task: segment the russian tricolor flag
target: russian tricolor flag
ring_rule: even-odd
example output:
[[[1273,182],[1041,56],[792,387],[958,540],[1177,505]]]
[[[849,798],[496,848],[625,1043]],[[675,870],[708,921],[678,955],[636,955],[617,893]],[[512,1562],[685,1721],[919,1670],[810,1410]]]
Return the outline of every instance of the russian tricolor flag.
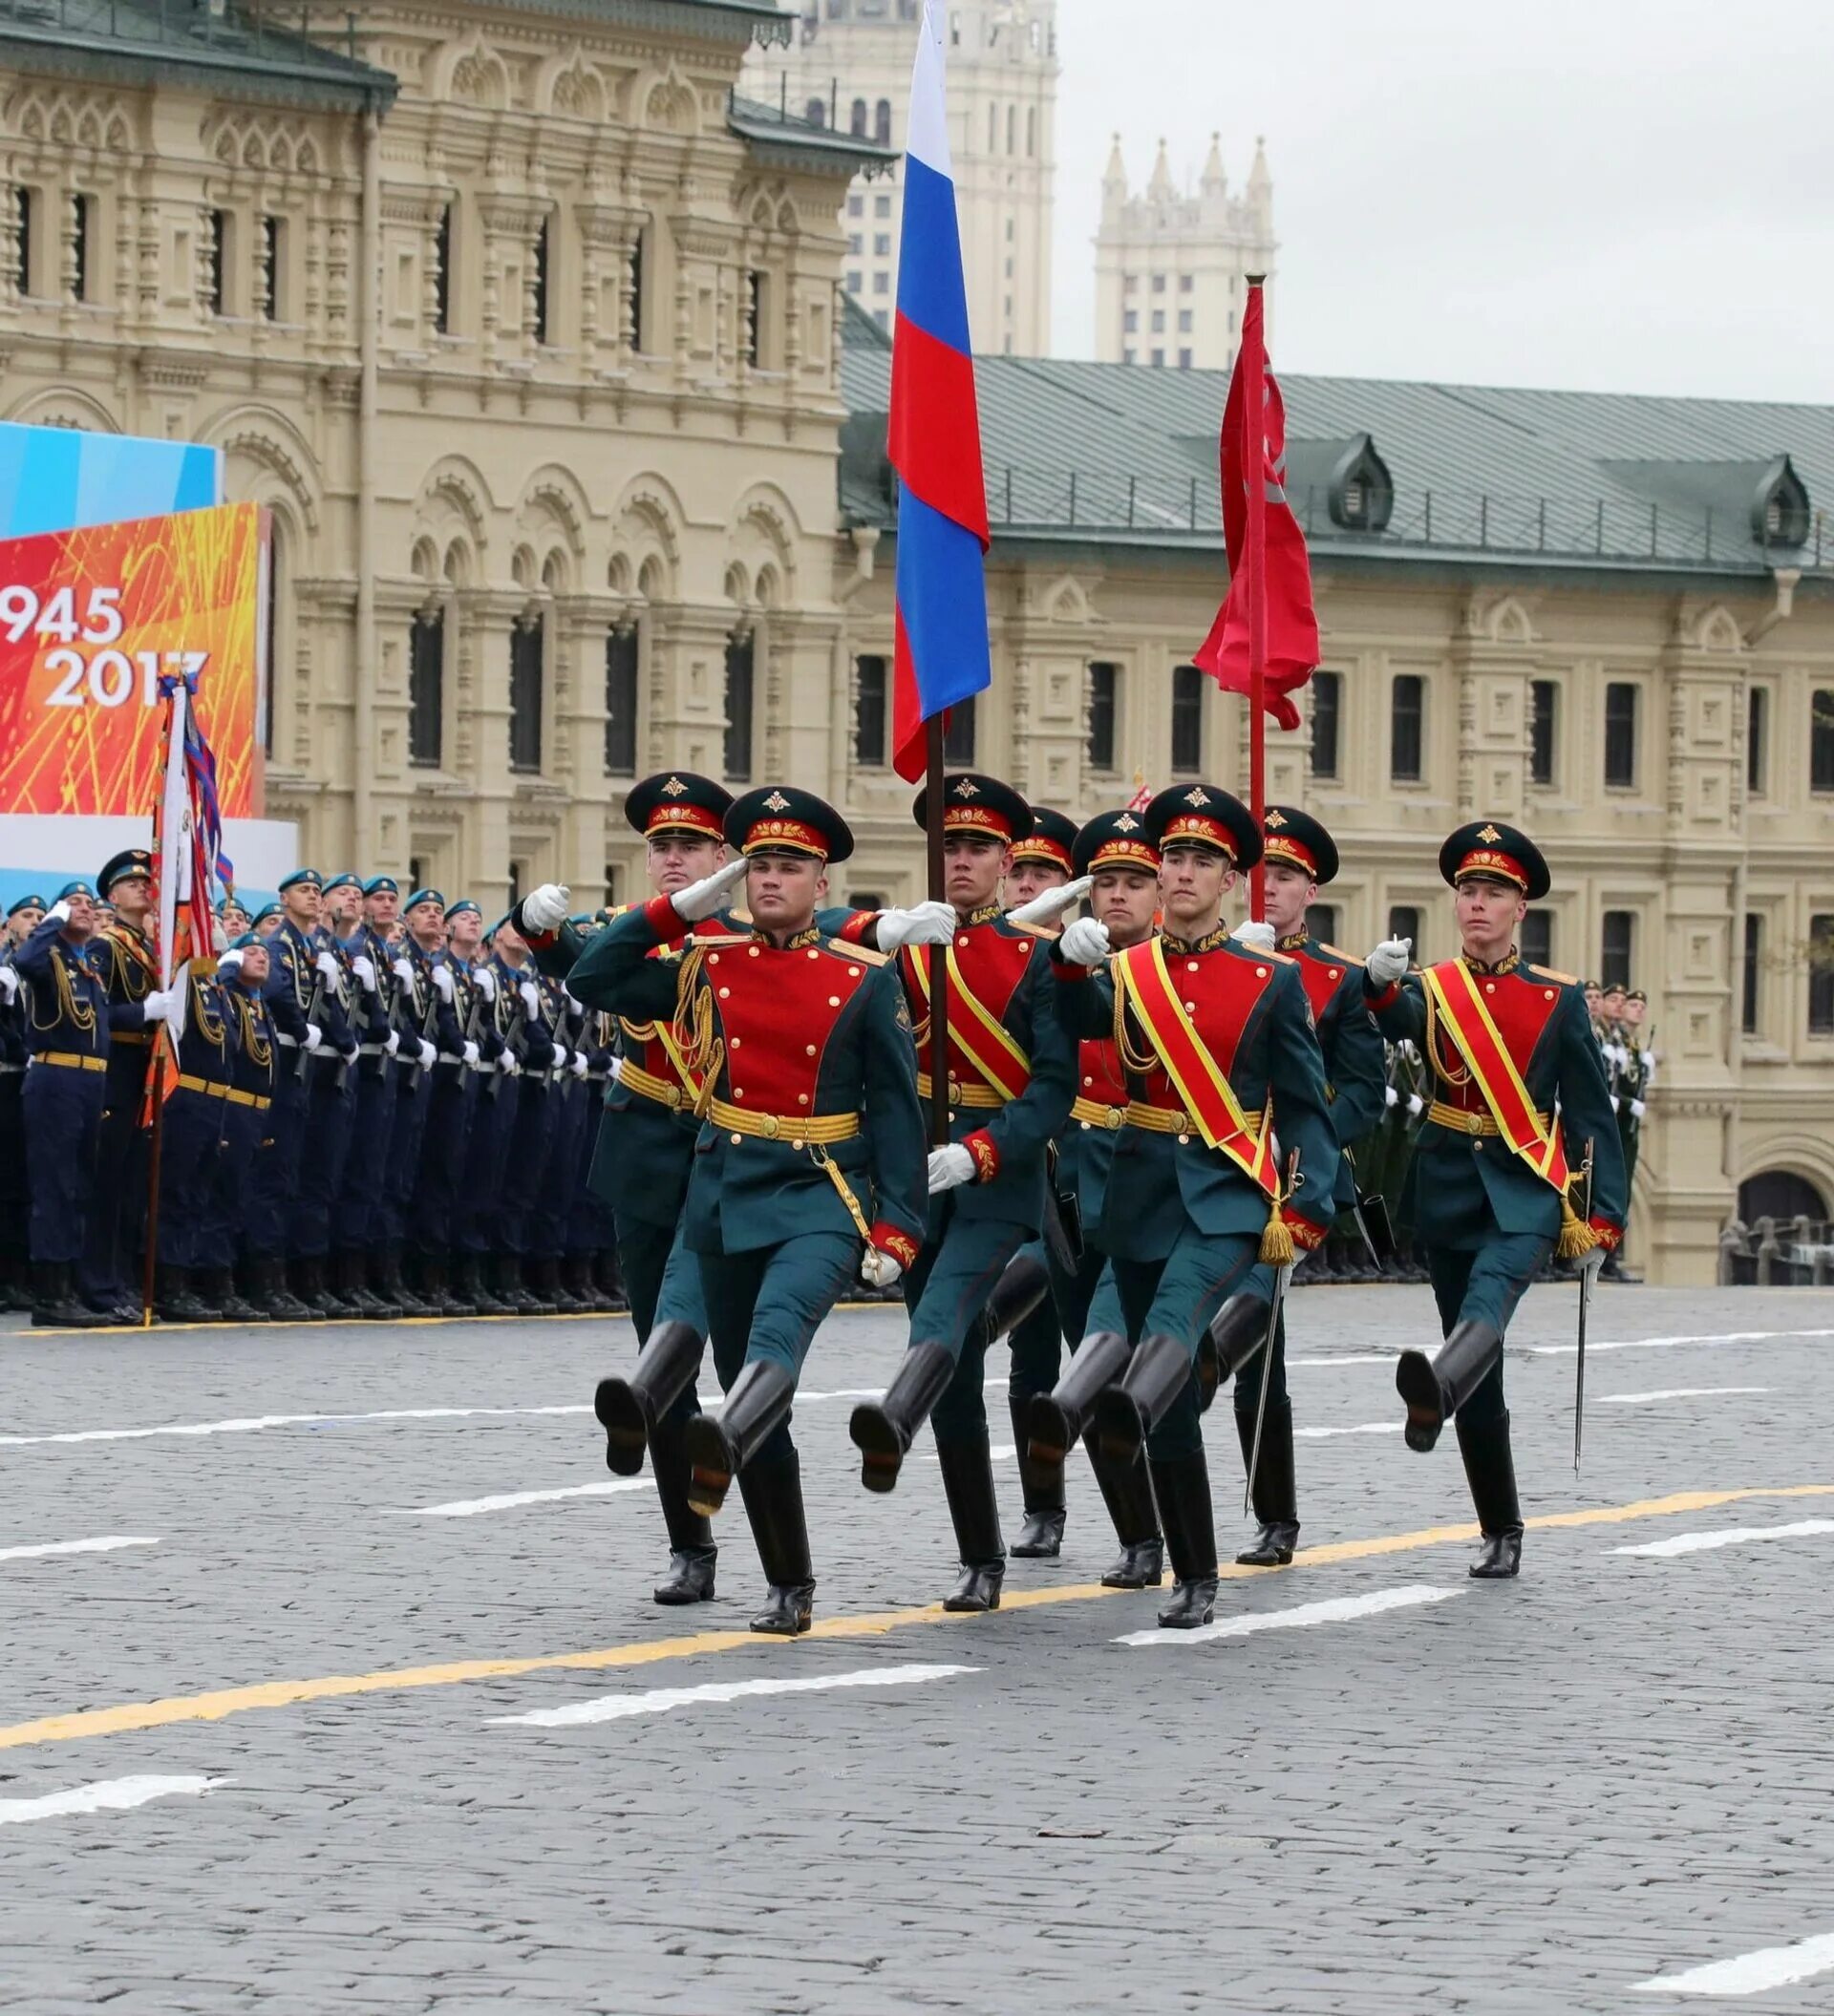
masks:
[[[897,539],[893,737],[895,769],[913,781],[925,769],[925,723],[991,686],[991,665],[983,557],[990,542],[978,414],[947,118],[944,13],[934,0],[926,0],[912,78],[887,451],[901,480]]]

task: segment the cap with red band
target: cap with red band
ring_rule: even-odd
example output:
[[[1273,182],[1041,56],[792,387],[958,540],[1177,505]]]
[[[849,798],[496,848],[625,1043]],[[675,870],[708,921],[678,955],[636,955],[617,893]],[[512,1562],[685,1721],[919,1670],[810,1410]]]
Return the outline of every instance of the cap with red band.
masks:
[[[641,781],[627,795],[624,813],[630,827],[650,840],[675,832],[714,841],[724,838],[724,816],[733,803],[732,795],[715,781],[686,770],[659,774]]]
[[[1448,837],[1440,851],[1439,865],[1443,880],[1455,886],[1466,879],[1482,878],[1512,885],[1533,902],[1542,901],[1551,888],[1551,877],[1546,861],[1536,844],[1520,829],[1488,819],[1463,825]]]

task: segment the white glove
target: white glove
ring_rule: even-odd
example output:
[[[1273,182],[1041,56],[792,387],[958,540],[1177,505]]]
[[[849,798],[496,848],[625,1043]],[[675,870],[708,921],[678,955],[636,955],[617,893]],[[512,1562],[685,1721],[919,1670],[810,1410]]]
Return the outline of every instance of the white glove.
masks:
[[[1580,1257],[1577,1265],[1577,1274],[1589,1278],[1594,1283],[1608,1256],[1606,1248],[1601,1244],[1595,1246]]]
[[[1093,885],[1094,877],[1086,875],[1052,888],[1007,913],[1007,921],[1016,924],[1037,926],[1054,925],[1065,912],[1083,897]]]
[[[385,1054],[392,1058],[397,1055],[400,1045],[400,1037],[398,1031],[391,1029],[388,1034],[385,1045]]]
[[[532,1017],[539,1016],[541,1009],[541,997],[539,988],[533,981],[524,981],[519,984],[519,993],[523,1007],[527,1014]]]
[[[1410,1093],[1407,1098],[1407,1107],[1410,1116],[1417,1116],[1424,1111],[1424,1101],[1418,1093]]]
[[[621,1079],[625,1060],[620,1056],[613,1054],[610,1060],[608,1068],[608,1077],[613,1084]]]
[[[1384,987],[1403,978],[1410,965],[1412,942],[1410,938],[1384,940],[1373,949],[1366,963],[1367,975],[1379,987]]]
[[[144,1022],[149,1026],[168,1018],[175,997],[174,992],[156,990],[151,991],[143,998]]]
[[[392,970],[397,979],[404,985],[411,985],[414,977],[412,966],[406,956],[392,962]]]
[[[0,966],[0,998],[10,1005],[15,997],[19,984],[19,977],[16,970],[10,966]]]
[[[1246,920],[1231,930],[1231,939],[1252,951],[1270,953],[1276,949],[1276,936],[1273,926],[1265,921]]]
[[[565,1048],[556,1044],[547,1069],[557,1072],[564,1072],[568,1068],[569,1054]]]
[[[583,1079],[588,1075],[589,1061],[584,1051],[575,1051],[572,1055],[569,1068],[576,1078]]]
[[[433,983],[444,1001],[450,1002],[453,998],[454,988],[453,979],[449,968],[443,966],[434,966],[433,970]]]
[[[218,974],[232,977],[240,972],[244,960],[244,949],[233,948],[223,953],[218,962]]]
[[[416,1039],[418,1064],[423,1069],[430,1068],[436,1064],[437,1056],[437,1049],[432,1043],[424,1039]]]
[[[748,863],[742,858],[729,862],[708,877],[673,894],[671,902],[678,917],[685,923],[692,924],[712,917],[724,905],[728,893],[747,875]]]
[[[1387,1085],[1385,1089],[1385,1106],[1394,1107],[1399,1104],[1399,1094],[1397,1089],[1392,1085]]]
[[[967,1147],[959,1144],[950,1144],[930,1151],[928,1160],[928,1186],[929,1195],[935,1196],[973,1180],[975,1176],[974,1158]]]
[[[495,1004],[498,990],[496,974],[487,966],[481,966],[472,976],[475,985],[486,1000]]]
[[[1646,1103],[1640,1099],[1631,1099],[1630,1108],[1631,1115],[1639,1120],[1646,1115],[1647,1109]]]
[[[521,1073],[521,1063],[512,1051],[505,1050],[498,1059],[497,1068],[504,1074],[513,1077]]]
[[[467,1067],[478,1067],[480,1062],[480,1052],[478,1044],[473,1041],[466,1041],[462,1047],[462,1055],[464,1063]]]
[[[60,898],[46,914],[47,920],[54,922],[60,926],[69,921],[71,913],[70,903]]]
[[[308,1023],[306,1027],[305,1049],[309,1054],[316,1052],[323,1043],[324,1033],[321,1027]]]
[[[340,966],[335,955],[328,950],[320,950],[314,961],[315,968],[329,987],[336,987],[340,977]]]
[[[891,1287],[901,1278],[903,1270],[901,1263],[891,1255],[868,1245],[864,1255],[860,1270],[860,1278],[866,1286],[882,1289]]]
[[[377,985],[377,977],[373,962],[366,955],[356,955],[352,961],[352,969],[360,983],[367,991],[375,992]]]
[[[1110,955],[1111,942],[1107,928],[1093,919],[1077,919],[1066,926],[1057,943],[1056,949],[1060,959],[1068,964],[1092,967],[1100,964]]]
[[[1610,1110],[1615,1114],[1620,1110],[1620,1104],[1619,1097],[1614,1093],[1610,1095]]]
[[[523,901],[522,906],[522,922],[536,933],[546,933],[557,929],[565,920],[570,910],[570,891],[567,885],[543,884]]]
[[[956,914],[952,906],[942,902],[925,901],[908,909],[890,908],[881,912],[875,933],[878,950],[888,954],[907,945],[947,945],[952,941],[956,928]]]

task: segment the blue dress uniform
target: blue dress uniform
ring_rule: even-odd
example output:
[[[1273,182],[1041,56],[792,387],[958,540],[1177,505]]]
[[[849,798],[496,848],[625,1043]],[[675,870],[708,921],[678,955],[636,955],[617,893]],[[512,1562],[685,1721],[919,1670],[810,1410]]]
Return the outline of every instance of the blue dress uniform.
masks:
[[[519,991],[520,974],[493,948],[474,969],[473,984],[482,998],[480,1054],[490,1057],[492,1068],[481,1079],[467,1142],[464,1175],[456,1208],[456,1237],[462,1253],[460,1292],[484,1314],[515,1313],[533,1308],[533,1302],[511,1278],[511,1259],[502,1243],[500,1208],[509,1141],[517,1108],[516,1076],[521,1067],[517,1052],[522,1006]],[[483,941],[491,948],[499,926],[493,926]]]
[[[1096,1239],[1111,1259],[1069,1378],[1034,1413],[1033,1457],[1058,1456],[1086,1423],[1090,1399],[1103,1456],[1132,1462],[1145,1444],[1178,1587],[1159,1621],[1178,1629],[1207,1622],[1218,1583],[1214,1526],[1199,1415],[1196,1358],[1212,1316],[1259,1259],[1284,1264],[1295,1246],[1315,1247],[1332,1220],[1338,1154],[1326,1101],[1324,1066],[1298,966],[1278,955],[1251,953],[1220,929],[1192,944],[1167,933],[1117,954],[1104,973],[1058,962],[1059,1008],[1083,1037],[1113,1031],[1130,1091]],[[1246,806],[1214,787],[1199,784],[1162,792],[1145,812],[1146,834],[1162,854],[1178,847],[1212,849],[1236,868],[1253,867],[1263,838]],[[1281,1162],[1297,1154],[1297,1191],[1285,1182]]]
[[[26,1030],[29,996],[14,963],[14,947],[9,944],[0,955],[0,1308],[28,1311],[33,1306],[30,1284],[30,1194],[23,1112],[23,1094],[28,1052]],[[41,896],[28,895],[16,900],[7,912],[7,926],[24,931],[24,914],[35,911],[41,917],[48,905]]]
[[[1253,1507],[1259,1529],[1255,1541],[1235,1558],[1240,1565],[1277,1566],[1290,1562],[1298,1533],[1291,1408],[1285,1375],[1286,1319],[1283,1307],[1269,1352],[1264,1350],[1275,1272],[1260,1265],[1216,1316],[1205,1350],[1213,1353],[1216,1379],[1234,1373],[1233,1411],[1246,1472],[1251,1462],[1262,1379],[1270,1380],[1253,1484]],[[1333,1127],[1341,1153],[1333,1187],[1337,1214],[1354,1211],[1358,1199],[1354,1152],[1380,1125],[1386,1111],[1386,1046],[1365,1001],[1361,963],[1303,930],[1278,940],[1277,950],[1298,966],[1324,1057]],[[1299,870],[1312,884],[1329,885],[1340,870],[1337,847],[1322,822],[1296,806],[1269,806],[1264,818],[1265,859]],[[1199,1373],[1205,1406],[1214,1390],[1208,1364]]]
[[[354,1078],[364,1023],[363,993],[349,948],[327,924],[321,923],[311,938],[314,966],[321,979],[317,1015],[324,1040],[307,1062],[308,1105],[295,1198],[290,1288],[300,1301],[322,1316],[336,1318],[352,1313],[330,1274],[337,1200],[345,1178],[355,1106]],[[325,893],[355,881],[353,875],[333,877],[325,883]]]
[[[395,952],[367,922],[350,939],[348,948],[362,993],[359,1003],[359,1043],[351,1142],[334,1220],[334,1242],[338,1251],[337,1292],[348,1305],[369,1318],[401,1314],[400,1305],[376,1293],[386,1241],[385,1191],[397,1081],[392,1061],[402,1044],[395,1018],[399,984],[393,970]],[[373,877],[364,884],[365,895],[399,891],[392,877]]]
[[[613,1221],[609,1208],[591,1182],[616,1054],[616,1024],[601,1010],[586,1011],[582,1035],[586,1065],[585,1114],[567,1226],[565,1280],[572,1295],[599,1313],[609,1313],[618,1306],[613,1294],[616,1284]]]
[[[556,1055],[548,1085],[549,1130],[542,1178],[527,1222],[527,1253],[536,1295],[562,1314],[586,1313],[590,1305],[574,1295],[562,1271],[574,1199],[581,1176],[579,1159],[587,1097],[585,1029],[588,1011],[569,995],[563,982],[543,976],[554,1003]]]
[[[404,1273],[405,1247],[438,1054],[460,1049],[448,986],[442,989],[437,977],[444,951],[427,952],[408,929],[395,951],[391,968],[396,981],[395,1022],[400,1043],[392,1068],[396,1080],[395,1115],[391,1127],[384,1198],[385,1236],[377,1291],[408,1315],[438,1314],[437,1305],[422,1297]],[[402,909],[404,921],[421,904],[437,905],[442,914],[444,901],[436,890],[415,890]]]
[[[801,1366],[817,1328],[854,1276],[865,1247],[908,1269],[922,1235],[925,1154],[908,1018],[897,978],[881,957],[811,925],[787,937],[752,930],[691,937],[671,898],[661,897],[614,920],[585,952],[569,983],[582,1001],[676,1031],[704,1118],[687,1195],[685,1241],[699,1263],[717,1373],[728,1397],[718,1419],[695,1413],[685,1426],[690,1504],[711,1517],[737,1475],[771,1592],[752,1628],[788,1636],[810,1628],[814,1581],[790,1411]],[[741,796],[726,815],[726,838],[739,853],[839,862],[851,855],[852,836],[838,814],[810,793],[767,786]],[[650,1420],[664,1413],[693,1376],[700,1346],[684,1326],[670,1326],[670,1363],[661,1364],[654,1333],[638,1367]]]
[[[435,956],[432,972],[442,1001],[436,1021],[436,1057],[416,1179],[408,1222],[409,1244],[415,1258],[414,1290],[441,1315],[475,1314],[480,1306],[452,1269],[457,1216],[484,1053],[481,1038],[488,1001],[466,961],[446,950]],[[448,922],[462,907],[457,903],[444,912]]]
[[[1523,1528],[1503,1391],[1503,1339],[1521,1295],[1552,1251],[1576,1261],[1617,1248],[1627,1207],[1624,1165],[1608,1086],[1579,980],[1520,962],[1514,949],[1492,966],[1464,955],[1384,986],[1364,978],[1369,1002],[1386,1036],[1417,1044],[1432,1073],[1433,1095],[1410,1168],[1402,1211],[1425,1254],[1446,1342],[1435,1360],[1419,1351],[1405,1352],[1397,1369],[1410,1448],[1430,1450],[1451,1415],[1484,1540],[1471,1574],[1489,1580],[1518,1573]],[[1546,898],[1551,883],[1545,859],[1526,835],[1499,821],[1482,821],[1456,830],[1440,850],[1440,873],[1455,888],[1473,878],[1501,884],[1533,903]],[[1588,1146],[1592,1156],[1589,1199],[1581,1175]]]
[[[49,913],[17,949],[13,966],[27,984],[25,1038],[29,1060],[22,1098],[31,1199],[30,1245],[37,1293],[34,1326],[66,1327],[90,1326],[96,1318],[76,1297],[73,1273],[83,1253],[86,1227],[95,1194],[97,1141],[104,1103],[110,1031],[106,987],[89,958],[88,945],[64,937],[67,903],[75,897],[94,901],[93,885],[78,881],[66,885]]]
[[[1049,942],[990,906],[961,921],[947,955],[949,1051],[939,1061],[929,1013],[931,951],[906,949],[899,966],[915,1029],[922,1095],[939,1068],[948,1073],[951,1141],[972,1157],[973,1179],[930,1198],[924,1251],[906,1278],[910,1347],[883,1400],[855,1409],[850,1424],[866,1489],[890,1491],[921,1423],[930,1415],[963,1572],[945,1607],[974,1610],[997,1608],[1006,1560],[992,1474],[984,1389],[985,1305],[1013,1257],[1044,1229],[1048,1150],[1068,1118],[1074,1093],[1075,1045],[1044,1002],[1051,989]],[[984,836],[1010,847],[1030,833],[1033,812],[1019,793],[992,777],[965,772],[945,777],[944,832]],[[914,806],[918,825],[926,824],[925,793]]]
[[[237,1020],[213,977],[215,962],[204,960],[174,980],[187,991],[178,1048],[178,1077],[166,1099],[161,1121],[156,1311],[162,1321],[198,1323],[223,1320],[223,1304],[200,1291],[203,1272],[226,1276],[230,1254],[205,1248],[206,1216],[221,1188],[219,1158],[223,1148],[227,1093],[231,1088]]]
[[[512,1098],[511,1119],[499,1204],[500,1237],[506,1259],[506,1277],[522,1292],[518,1306],[531,1313],[554,1314],[554,1305],[542,1296],[538,1269],[530,1263],[530,1230],[546,1167],[553,1118],[549,1093],[558,1050],[554,1033],[561,1003],[558,984],[546,981],[531,961],[509,968],[515,992],[518,1033],[515,1044],[520,1070],[507,1096]]]
[[[262,1156],[269,1150],[273,1093],[283,1054],[263,984],[245,977],[239,965],[226,956],[220,968],[221,993],[231,1040],[230,1081],[224,1102],[223,1137],[216,1163],[215,1180],[206,1194],[195,1252],[197,1263],[216,1269],[219,1285],[245,1240]],[[231,951],[244,953],[261,942],[249,934],[237,941]]]
[[[150,1133],[145,1123],[147,1076],[155,1039],[145,1010],[146,997],[158,989],[159,974],[151,944],[142,932],[117,915],[101,924],[90,945],[89,956],[108,991],[111,1036],[103,1112],[98,1133],[95,1197],[88,1222],[79,1284],[87,1305],[116,1321],[141,1321],[141,1262],[144,1248]],[[132,847],[107,861],[96,885],[104,902],[122,881],[151,882],[151,854]]]

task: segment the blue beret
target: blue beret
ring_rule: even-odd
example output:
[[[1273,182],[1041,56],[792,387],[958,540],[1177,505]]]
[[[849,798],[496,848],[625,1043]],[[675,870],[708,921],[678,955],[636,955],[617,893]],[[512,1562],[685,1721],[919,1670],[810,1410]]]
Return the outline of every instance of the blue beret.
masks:
[[[276,902],[270,902],[261,907],[252,917],[251,922],[255,926],[271,918],[283,916],[282,906]]]
[[[82,880],[76,880],[66,884],[58,891],[56,902],[63,902],[77,896],[95,900],[96,892],[92,884]]]
[[[344,872],[328,879],[322,885],[322,893],[330,893],[333,890],[346,885],[355,887],[361,890],[362,884],[359,878],[352,872]]]
[[[43,897],[36,894],[28,894],[19,898],[11,905],[6,914],[9,920],[28,908],[34,907],[42,911],[50,907]]]
[[[385,875],[373,877],[362,884],[363,893],[366,898],[384,893],[399,895],[398,882],[393,878]]]
[[[303,867],[293,871],[280,881],[278,884],[279,891],[284,892],[291,886],[308,885],[322,889],[322,880],[317,869]]]
[[[444,900],[440,892],[430,888],[423,888],[413,891],[404,906],[404,910],[411,909],[424,902],[438,903],[443,909]]]
[[[253,947],[267,950],[267,942],[251,931],[240,935],[232,943],[229,949],[242,950]]]
[[[467,913],[481,916],[480,907],[471,899],[461,899],[446,907],[446,917],[448,922],[459,915]]]

